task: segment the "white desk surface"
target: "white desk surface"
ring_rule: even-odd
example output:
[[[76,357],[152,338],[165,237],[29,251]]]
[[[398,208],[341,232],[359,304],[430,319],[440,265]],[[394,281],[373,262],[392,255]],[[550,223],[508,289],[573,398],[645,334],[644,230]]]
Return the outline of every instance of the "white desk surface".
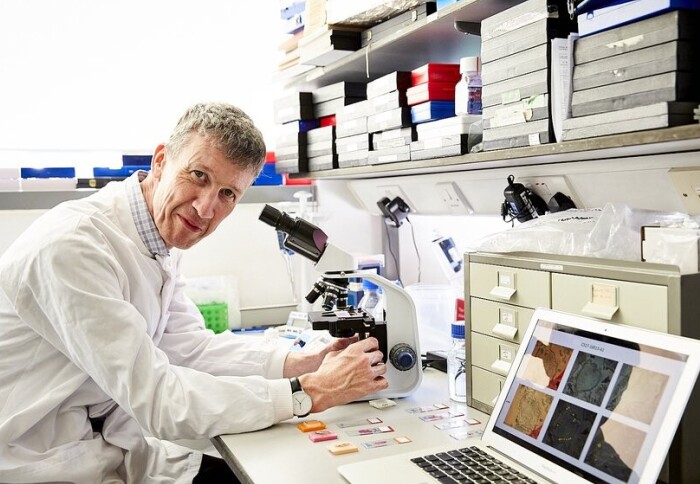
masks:
[[[372,407],[366,402],[358,402],[334,408],[302,419],[294,418],[260,431],[241,434],[222,435],[211,440],[243,484],[286,483],[345,483],[344,479],[338,474],[336,468],[340,465],[448,443],[459,443],[449,434],[456,431],[483,430],[489,415],[449,399],[445,373],[429,368],[424,372],[422,385],[411,396],[395,400],[398,405],[381,410]],[[458,410],[465,415],[451,419],[458,420],[470,417],[479,420],[480,424],[448,430],[439,430],[434,424],[448,421],[425,422],[418,417],[429,413],[410,414],[407,409],[440,403],[447,404],[451,410]],[[341,430],[337,423],[364,419],[379,416],[383,424],[393,427],[395,432],[362,436],[348,436],[347,431],[376,426],[371,424]],[[338,440],[314,443],[297,428],[297,424],[306,420],[321,420],[326,424],[326,428],[338,434]],[[409,437],[413,442],[372,449],[363,448],[362,443],[400,436]],[[335,456],[328,451],[329,445],[347,441],[354,443],[358,448],[359,452]],[[441,413],[447,410],[437,410],[431,413]]]

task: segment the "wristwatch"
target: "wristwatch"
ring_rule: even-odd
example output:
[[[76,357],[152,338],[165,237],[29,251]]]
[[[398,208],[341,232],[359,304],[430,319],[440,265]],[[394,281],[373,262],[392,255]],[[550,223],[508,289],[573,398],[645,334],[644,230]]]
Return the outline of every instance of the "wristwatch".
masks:
[[[297,377],[290,378],[290,381],[292,394],[293,414],[298,417],[304,417],[310,414],[312,406],[312,401],[309,395],[305,393]]]

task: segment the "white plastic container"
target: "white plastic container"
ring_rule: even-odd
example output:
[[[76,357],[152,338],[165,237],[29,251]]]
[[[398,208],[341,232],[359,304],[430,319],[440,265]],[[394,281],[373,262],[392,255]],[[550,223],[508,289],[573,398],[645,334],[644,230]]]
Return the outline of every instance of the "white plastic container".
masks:
[[[239,329],[241,326],[241,313],[237,282],[237,278],[231,274],[224,276],[209,276],[188,278],[185,291],[188,297],[197,305],[212,304],[227,304],[228,324],[229,329]]]
[[[426,284],[421,283],[406,287],[406,291],[410,294],[416,307],[421,353],[436,350],[445,351],[452,347],[451,325],[455,320],[455,307],[458,294],[454,287],[448,285]]]
[[[467,399],[466,392],[466,372],[465,361],[466,357],[465,334],[465,325],[464,321],[456,321],[451,326],[452,346],[447,355],[448,391],[451,399],[455,401],[465,403]]]
[[[480,74],[480,61],[479,57],[464,57],[460,59],[460,68],[461,78],[455,87],[455,113],[458,115],[482,115],[482,110],[481,96],[482,84]]]

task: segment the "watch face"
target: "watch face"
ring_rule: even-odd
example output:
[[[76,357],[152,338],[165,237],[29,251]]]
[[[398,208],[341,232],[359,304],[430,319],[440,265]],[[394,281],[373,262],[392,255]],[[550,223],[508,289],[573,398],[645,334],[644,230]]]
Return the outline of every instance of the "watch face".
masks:
[[[293,411],[294,415],[299,416],[304,416],[309,414],[312,406],[312,402],[310,397],[304,391],[300,391],[292,394],[293,402]]]

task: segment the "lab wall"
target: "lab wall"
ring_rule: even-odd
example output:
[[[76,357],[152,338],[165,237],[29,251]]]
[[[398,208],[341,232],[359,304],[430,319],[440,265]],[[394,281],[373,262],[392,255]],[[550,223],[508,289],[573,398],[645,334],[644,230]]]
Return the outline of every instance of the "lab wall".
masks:
[[[0,166],[112,166],[120,163],[122,152],[151,153],[157,144],[165,140],[186,107],[196,102],[225,101],[239,106],[251,116],[262,131],[268,144],[274,141],[272,107],[274,88],[273,74],[279,57],[276,25],[270,20],[279,18],[277,2],[241,2],[226,0],[203,0],[195,2],[184,0],[60,0],[0,1],[0,113]]]
[[[417,213],[409,213],[408,220],[403,223],[398,231],[400,253],[392,255],[382,243],[382,239],[387,237],[387,228],[383,217],[367,209],[368,200],[359,200],[350,188],[348,181],[334,180],[318,180],[317,185],[317,196],[319,204],[319,223],[330,236],[329,241],[351,252],[358,254],[372,254],[383,253],[386,258],[395,256],[400,258],[401,279],[404,286],[418,283],[433,284],[448,284],[453,281],[444,267],[445,258],[435,247],[434,241],[440,237],[452,237],[459,255],[476,245],[480,239],[494,233],[510,229],[510,224],[505,223],[500,217],[475,215],[432,215]]]

